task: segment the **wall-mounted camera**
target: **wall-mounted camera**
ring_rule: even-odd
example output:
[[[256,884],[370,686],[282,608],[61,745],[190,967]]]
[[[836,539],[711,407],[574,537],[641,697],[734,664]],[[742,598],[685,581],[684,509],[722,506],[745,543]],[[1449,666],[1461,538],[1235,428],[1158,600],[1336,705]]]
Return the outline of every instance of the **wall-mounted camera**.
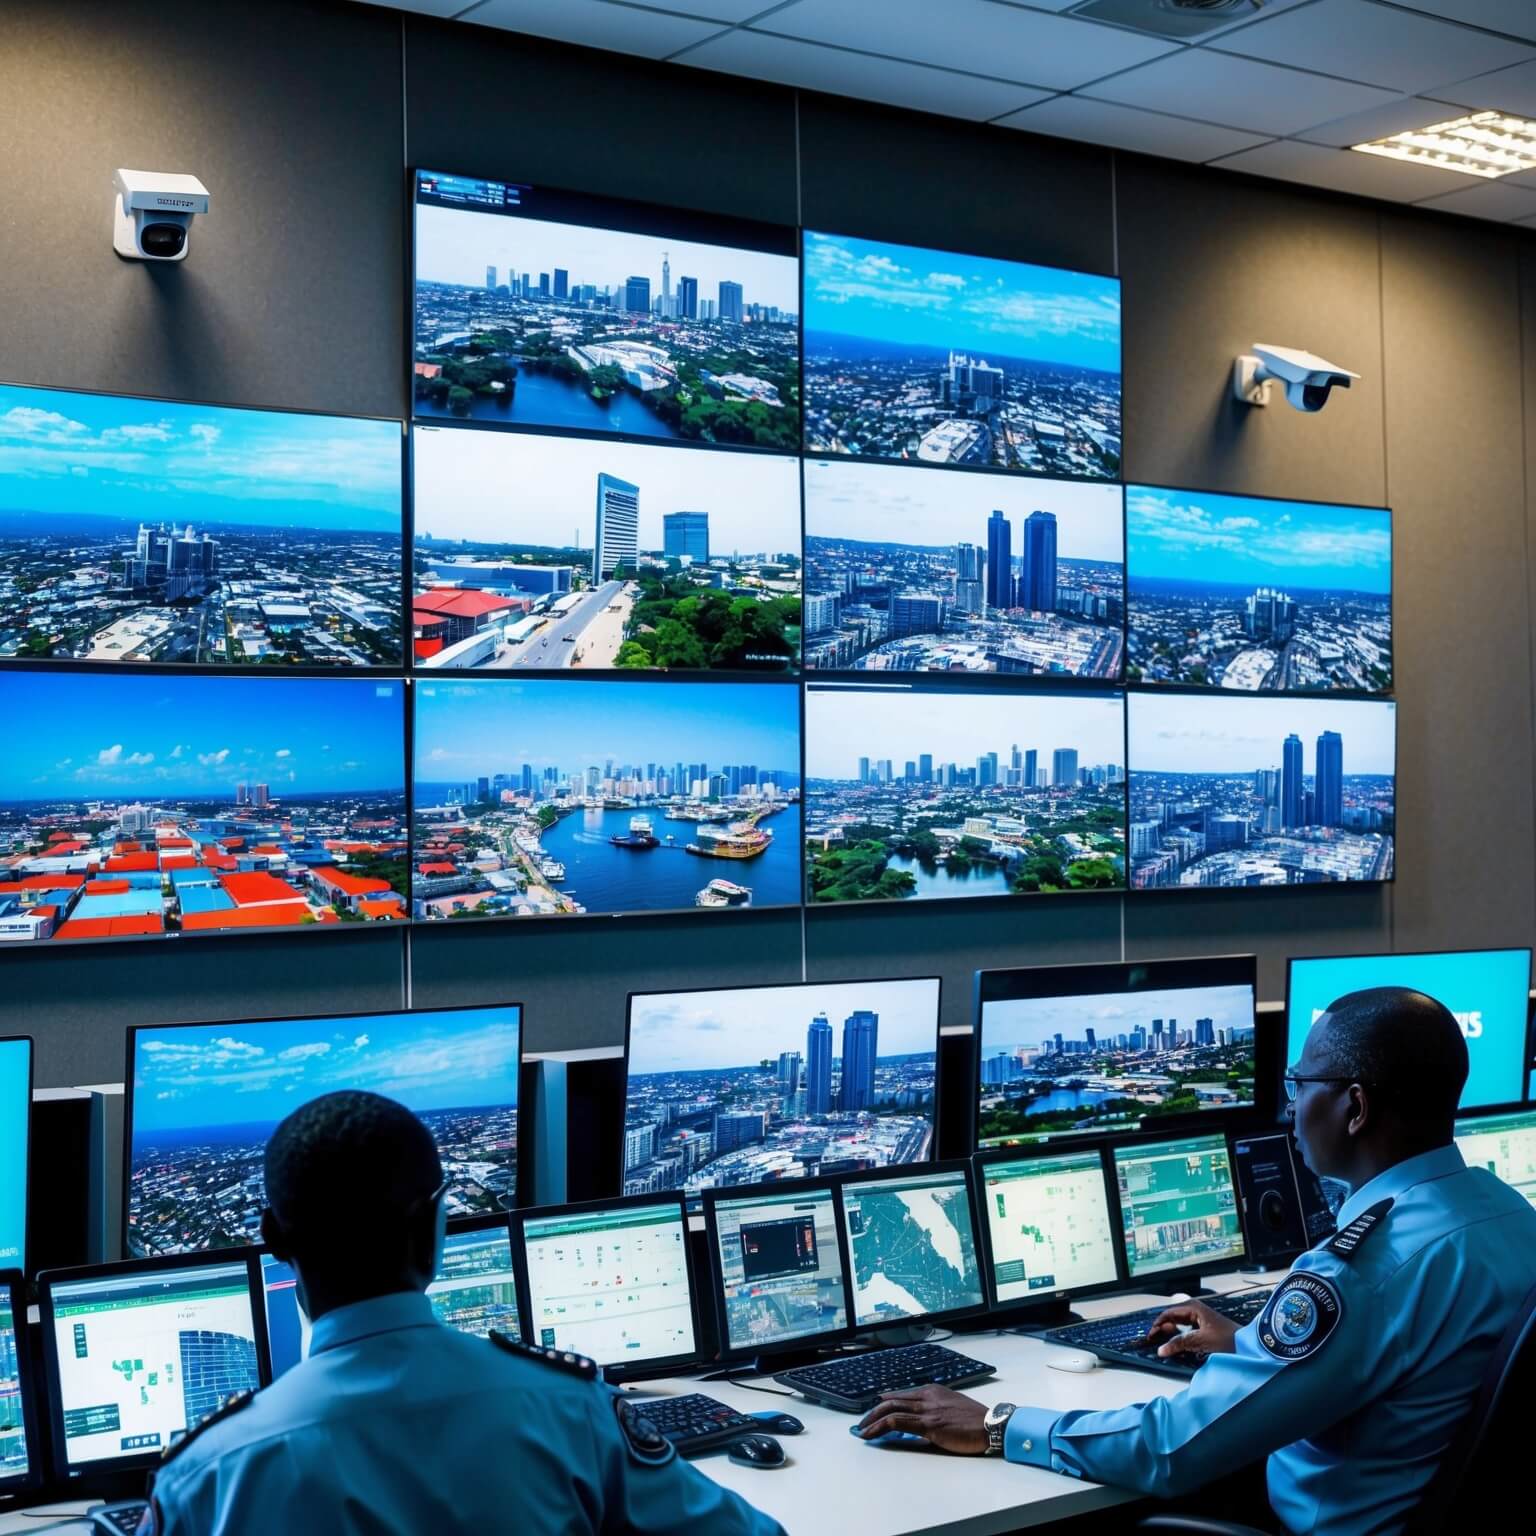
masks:
[[[119,169],[114,172],[115,203],[113,244],[117,255],[128,259],[180,261],[187,256],[190,227],[194,216],[209,211],[209,192],[196,177],[184,174]]]
[[[1234,364],[1232,387],[1236,398],[1249,405],[1264,406],[1270,402],[1272,382],[1282,384],[1287,402],[1297,410],[1309,413],[1321,411],[1327,403],[1334,388],[1348,388],[1360,375],[1303,350],[1255,343],[1252,353],[1238,356]]]

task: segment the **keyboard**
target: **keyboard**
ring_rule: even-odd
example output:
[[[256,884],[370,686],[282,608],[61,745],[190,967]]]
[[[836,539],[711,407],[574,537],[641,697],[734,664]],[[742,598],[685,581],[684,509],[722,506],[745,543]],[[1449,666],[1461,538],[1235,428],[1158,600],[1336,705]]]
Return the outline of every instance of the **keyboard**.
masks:
[[[1149,1344],[1146,1332],[1166,1308],[1154,1307],[1095,1321],[1088,1321],[1046,1331],[1040,1337],[1046,1342],[1084,1350],[1110,1363],[1121,1364],[1159,1374],[1189,1379],[1207,1357],[1204,1352],[1183,1352],[1168,1358],[1160,1358],[1156,1352],[1166,1338]],[[1203,1304],[1242,1327],[1259,1315],[1271,1295],[1272,1287],[1238,1292],[1230,1295],[1199,1298]]]
[[[978,1384],[994,1375],[994,1368],[937,1344],[918,1344],[846,1356],[777,1373],[774,1379],[816,1402],[845,1411],[863,1413],[876,1404],[884,1394],[936,1384],[957,1388]]]
[[[146,1501],[135,1499],[99,1506],[91,1510],[87,1516],[95,1531],[100,1532],[105,1536],[134,1536],[148,1507]]]
[[[681,1456],[688,1457],[721,1447],[745,1435],[763,1432],[759,1422],[702,1393],[683,1396],[632,1400],[636,1412],[653,1424],[662,1435],[673,1444]]]

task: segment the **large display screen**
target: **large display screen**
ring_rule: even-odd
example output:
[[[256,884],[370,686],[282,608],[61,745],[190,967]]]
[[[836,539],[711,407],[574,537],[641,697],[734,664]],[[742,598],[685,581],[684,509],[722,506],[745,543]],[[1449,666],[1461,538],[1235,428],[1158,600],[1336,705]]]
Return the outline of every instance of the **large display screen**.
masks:
[[[977,1163],[988,1227],[992,1291],[998,1305],[1048,1300],[1056,1295],[1111,1285],[1117,1280],[1116,1250],[1101,1154],[1095,1150]]]
[[[1115,1148],[1113,1154],[1120,1199],[1122,1238],[1128,1274],[1131,1278],[1171,1270],[1188,1269],[1242,1257],[1245,1251],[1229,1153],[1224,1136],[1212,1135]]]
[[[1387,701],[1133,693],[1129,699],[1131,885],[1133,889],[1270,886],[1391,880],[1395,870],[1395,704]]]
[[[1119,280],[1001,260],[807,231],[804,235],[806,442],[808,452],[1006,469],[1105,480],[1118,479],[1121,456],[1121,304]]]
[[[1119,486],[992,475],[959,476],[908,465],[872,464],[833,459],[805,463],[806,599],[806,663],[807,669],[1071,676],[1120,681],[1124,647],[1124,556],[1122,496]]]
[[[435,669],[724,669],[783,672],[798,660],[801,598],[800,462],[793,457],[685,450],[610,440],[465,431],[418,425],[413,431],[414,523],[412,623],[415,665]]]
[[[1392,548],[1390,511],[1130,486],[1125,490],[1129,681],[1218,687],[1243,692],[1390,692],[1392,685]]]
[[[415,414],[502,424],[797,451],[800,439],[799,270],[793,229],[420,169],[415,176]]]
[[[404,687],[399,681],[19,670],[0,672],[0,717],[6,722],[8,747],[0,759],[0,931],[6,940],[84,939],[391,920],[405,917]]]
[[[626,1194],[750,1184],[928,1160],[934,1142],[940,982],[924,979],[794,985],[632,995],[629,1004],[624,1186]]]
[[[536,916],[797,904],[800,898],[799,694],[793,683],[633,682],[501,678],[416,684],[412,908],[417,918]]]
[[[1532,950],[1518,949],[1292,959],[1288,968],[1288,1065],[1298,1060],[1313,1024],[1332,1003],[1352,992],[1380,987],[1409,987],[1440,1001],[1456,1016],[1467,1044],[1470,1073],[1460,1101],[1464,1110],[1513,1103],[1523,1098]]]
[[[1015,895],[1125,888],[1124,697],[1116,692],[951,691],[934,687],[811,684],[806,689],[806,827],[809,899],[812,903]]]
[[[32,1083],[33,1043],[28,1037],[0,1039],[0,1270],[24,1270],[26,1266],[27,1208],[29,1184],[29,1138]]]
[[[266,1143],[280,1120],[309,1100],[339,1089],[371,1090],[402,1102],[425,1122],[436,1142],[449,1185],[443,1201],[450,1217],[509,1209],[515,1204],[520,1013],[515,1006],[135,1028],[129,1036],[130,1096],[126,1124],[128,1174],[126,1244],[132,1254],[163,1254],[259,1243],[259,1217],[265,1201],[262,1172]]]
[[[401,665],[402,445],[399,422],[243,409],[0,385],[0,659],[347,667]]]

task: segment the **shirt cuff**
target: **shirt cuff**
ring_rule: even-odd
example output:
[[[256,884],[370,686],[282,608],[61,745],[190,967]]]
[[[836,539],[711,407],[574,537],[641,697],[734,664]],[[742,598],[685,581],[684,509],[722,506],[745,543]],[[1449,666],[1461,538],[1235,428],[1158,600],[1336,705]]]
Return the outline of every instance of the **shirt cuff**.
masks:
[[[1027,1407],[1017,1407],[1010,1417],[1004,1431],[1004,1455],[1007,1461],[1037,1466],[1049,1470],[1053,1470],[1050,1443],[1051,1431],[1061,1414],[1053,1411]]]

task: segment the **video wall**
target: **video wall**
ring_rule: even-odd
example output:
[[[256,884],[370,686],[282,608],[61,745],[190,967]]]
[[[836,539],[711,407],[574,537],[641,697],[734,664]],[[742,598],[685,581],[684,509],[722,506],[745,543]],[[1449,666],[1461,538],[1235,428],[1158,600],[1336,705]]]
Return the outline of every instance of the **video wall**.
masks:
[[[1395,777],[1390,512],[1123,483],[1120,284],[1114,278],[425,171],[416,173],[410,424],[0,385],[0,942],[100,939],[285,927],[1381,881],[1394,875]]]

